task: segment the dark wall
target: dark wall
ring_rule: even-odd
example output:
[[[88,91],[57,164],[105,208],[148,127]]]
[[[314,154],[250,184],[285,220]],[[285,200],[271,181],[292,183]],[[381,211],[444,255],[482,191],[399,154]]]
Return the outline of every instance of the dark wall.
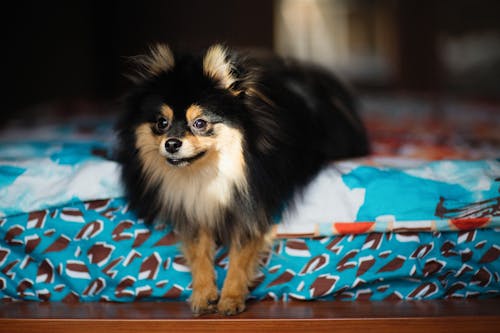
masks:
[[[126,90],[128,83],[122,75],[127,70],[125,57],[144,52],[149,44],[160,41],[182,49],[199,49],[215,42],[225,42],[232,47],[255,47],[272,49],[273,45],[273,0],[195,0],[103,1],[93,0],[49,1],[26,1],[2,6],[3,55],[8,57],[3,62],[4,96],[0,116],[0,120],[16,115],[18,111],[47,101],[81,99],[114,99]],[[397,74],[393,81],[380,89],[394,89],[441,92],[452,83],[460,86],[460,92],[488,93],[488,96],[498,96],[500,61],[452,78],[445,71],[440,55],[439,47],[444,35],[459,36],[478,31],[500,31],[500,0],[394,0],[396,11],[394,28],[398,37],[394,47],[398,54],[390,61]],[[349,0],[353,3],[368,3],[376,7],[388,2],[384,0]],[[360,87],[366,88],[366,82],[359,82]]]
[[[449,82],[458,79],[445,71],[441,50],[443,39],[450,37],[458,38],[473,34],[479,36],[484,33],[494,33],[500,36],[500,0],[396,0],[397,13],[396,13],[398,41],[398,81],[399,87],[408,90],[441,92],[445,86],[456,86],[456,82]],[[460,77],[463,88],[453,92],[484,94],[490,97],[500,97],[498,86],[500,74],[500,63],[490,63],[483,65],[479,64],[472,74],[479,77],[473,77],[468,72]]]
[[[266,0],[239,1],[225,0],[131,1],[31,1],[10,5],[3,13],[8,16],[5,29],[7,58],[5,65],[8,86],[7,97],[4,110],[10,113],[29,106],[47,101],[77,98],[114,98],[122,93],[127,83],[121,74],[126,70],[126,57],[143,52],[149,44],[160,41],[185,49],[197,49],[215,42],[224,42],[231,46],[272,48],[273,38],[272,1]]]

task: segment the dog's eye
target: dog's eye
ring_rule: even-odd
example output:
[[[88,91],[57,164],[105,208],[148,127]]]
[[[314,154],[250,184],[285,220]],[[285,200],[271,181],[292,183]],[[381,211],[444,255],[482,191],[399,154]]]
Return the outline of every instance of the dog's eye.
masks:
[[[205,129],[207,125],[207,121],[206,121],[202,119],[198,119],[194,121],[192,125],[196,130],[201,130]]]
[[[169,124],[167,119],[163,117],[159,117],[156,123],[156,129],[161,132],[165,131],[167,128]]]

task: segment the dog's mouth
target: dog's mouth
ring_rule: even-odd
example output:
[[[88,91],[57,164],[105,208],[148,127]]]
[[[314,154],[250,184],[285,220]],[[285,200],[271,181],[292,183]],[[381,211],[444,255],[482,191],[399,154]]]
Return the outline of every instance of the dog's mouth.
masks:
[[[180,167],[189,165],[190,164],[199,159],[205,155],[206,151],[203,151],[191,157],[183,158],[175,158],[167,157],[166,159],[169,164]]]

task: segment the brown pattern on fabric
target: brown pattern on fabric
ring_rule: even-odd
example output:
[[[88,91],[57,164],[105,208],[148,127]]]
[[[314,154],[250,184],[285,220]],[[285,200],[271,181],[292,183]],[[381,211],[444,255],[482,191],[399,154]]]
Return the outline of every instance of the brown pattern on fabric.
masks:
[[[343,246],[337,246],[344,238],[345,236],[341,235],[343,236],[337,236],[333,237],[333,238],[326,247],[326,248],[332,252],[337,254],[342,251]]]
[[[378,270],[378,273],[385,272],[395,271],[402,267],[406,259],[404,256],[402,256],[398,255],[397,257],[392,260],[388,263]]]
[[[269,283],[267,287],[271,287],[276,285],[285,284],[291,280],[296,274],[296,273],[290,270],[287,270],[283,273],[270,283]]]
[[[60,252],[66,249],[71,241],[67,236],[61,235],[50,245],[47,247],[43,253],[56,252]]]
[[[403,300],[403,296],[398,292],[396,291],[392,293],[384,298],[384,300],[393,301],[398,301]]]
[[[75,240],[84,239],[91,239],[95,237],[104,229],[103,222],[98,220],[87,223],[83,226],[78,233],[75,238]]]
[[[140,300],[144,298],[146,298],[152,295],[152,292],[153,290],[151,286],[142,286],[138,288],[136,288],[135,293],[136,300]]]
[[[99,242],[91,246],[87,252],[87,256],[89,260],[92,264],[96,264],[100,267],[106,264],[111,257],[114,247],[105,243],[101,242]]]
[[[421,259],[423,258],[433,250],[434,245],[432,244],[425,244],[418,246],[418,248],[414,251],[410,257],[416,259],[416,258]]]
[[[27,292],[27,290],[31,289],[33,286],[33,282],[28,279],[23,279],[18,285],[16,290],[21,296],[25,296]]]
[[[268,272],[269,273],[273,274],[279,271],[282,267],[282,265],[276,265],[271,267],[267,270]]]
[[[217,267],[219,267],[227,269],[229,264],[228,257],[229,257],[227,252],[225,252],[215,258],[215,263]]]
[[[173,231],[172,231],[170,232],[169,232],[154,244],[155,248],[157,246],[169,246],[178,243],[178,239]]]
[[[49,259],[44,259],[40,264],[38,267],[36,278],[36,282],[39,283],[43,282],[46,283],[52,283],[54,280],[54,274],[55,276],[54,267],[52,263],[51,263]]]
[[[40,243],[41,241],[41,240],[40,236],[36,235],[30,235],[32,236],[27,236],[25,239],[26,242],[25,247],[25,253],[28,254],[32,253]],[[1,262],[1,257],[0,260]]]
[[[332,291],[336,284],[338,280],[338,277],[330,275],[331,274],[323,274],[325,275],[321,275],[317,278],[315,280],[311,285],[310,290],[312,294],[312,297],[317,298],[325,295]]]
[[[14,280],[15,276],[16,278],[16,274],[13,270],[16,265],[21,261],[17,259],[13,261],[4,266],[4,268],[0,271],[10,279]]]
[[[435,283],[431,282],[425,282],[420,285],[411,292],[408,296],[409,299],[420,299],[428,297],[437,292],[438,288],[438,287]]]
[[[452,249],[454,249],[456,245],[454,242],[450,241],[445,241],[441,247],[440,252],[441,250],[441,254],[445,257],[457,256],[458,254],[457,252]]]
[[[301,270],[298,275],[303,275],[312,273],[316,271],[320,270],[326,266],[329,262],[329,256],[325,254],[321,254],[312,258],[311,259]]]
[[[55,233],[55,229],[50,229],[45,231],[44,231],[43,235],[49,237],[50,237]]]
[[[37,211],[29,213],[28,220],[28,228],[32,227],[35,228],[43,228],[44,226],[47,214],[47,210],[40,210],[42,211]]]
[[[358,254],[359,250],[350,250],[338,263],[337,266],[337,271],[341,272],[347,269],[356,267],[357,263],[356,261],[349,261],[352,259]]]
[[[180,244],[175,234],[164,226],[149,228],[127,213],[127,206],[115,204],[112,199],[98,202],[91,202],[79,207],[64,207],[26,215],[24,224],[10,218],[3,219],[0,249],[0,292],[4,292],[2,300],[21,298],[26,299],[68,301],[86,300],[131,301],[140,299],[177,298],[185,299],[191,293],[190,270],[179,250]],[[269,255],[262,258],[262,267],[251,289],[252,297],[278,299],[394,299],[471,298],[498,294],[500,276],[497,269],[500,259],[498,242],[492,237],[484,237],[485,230],[449,232],[395,234],[375,233],[314,238],[279,239],[275,242]],[[223,279],[229,263],[226,250],[218,249],[215,256],[215,266],[219,280]],[[25,275],[32,271],[34,276]]]
[[[457,271],[456,275],[457,277],[461,277],[470,272],[473,271],[473,268],[470,266],[466,264],[463,264],[459,270]]]
[[[182,287],[178,285],[173,285],[163,296],[164,298],[169,299],[176,299],[180,297],[184,289]]]
[[[456,295],[455,293],[460,290],[465,288],[466,287],[466,283],[458,281],[454,283],[446,290],[445,295],[447,298],[451,298],[456,297]]]
[[[433,258],[426,261],[423,270],[424,276],[428,277],[426,276],[432,275],[439,272],[445,267],[446,263],[443,261],[438,260],[434,258]]]
[[[155,286],[159,288],[161,288],[167,285],[168,284],[168,280],[161,280],[163,281],[159,281],[155,283]]]
[[[88,296],[99,295],[106,286],[106,281],[102,278],[97,278],[91,282],[87,288],[83,291],[83,295]]]
[[[285,251],[290,255],[306,257],[310,256],[310,252],[308,247],[303,239],[291,239],[286,241]]]
[[[78,303],[79,301],[79,295],[73,291],[72,291],[61,301],[64,303]]]
[[[177,271],[182,272],[189,272],[190,270],[190,269],[183,255],[177,255],[173,260],[172,264],[172,268]]]
[[[458,240],[459,243],[468,242],[473,242],[476,237],[476,230],[470,230],[466,231],[459,231],[458,234],[459,235]]]
[[[161,261],[160,257],[157,253],[153,253],[152,255],[144,259],[140,267],[139,278],[140,280],[145,279],[154,280],[156,277],[160,267]]]
[[[126,276],[128,277],[123,278],[118,284],[115,290],[115,295],[120,298],[120,297],[124,297],[133,296],[134,294],[133,290],[127,289],[133,286],[136,280],[136,279],[130,276]]]
[[[113,260],[102,269],[102,272],[106,274],[108,277],[113,278],[115,277],[118,271],[115,269],[118,264],[123,261],[124,258],[123,257],[119,257]]]
[[[390,288],[390,285],[383,285],[378,287],[377,286],[377,291],[382,292],[384,292]]]
[[[83,213],[80,209],[76,208],[63,208],[61,212],[59,216],[60,216],[62,220],[69,222],[78,222],[83,223],[84,221],[83,217]]]
[[[479,261],[479,263],[488,263],[492,262],[496,260],[500,257],[500,246],[494,245],[488,249],[488,250],[481,258]]]
[[[388,257],[391,253],[392,255],[392,251],[390,250],[386,250],[388,251],[383,251],[378,254],[378,255],[380,258],[384,258],[384,259]]]
[[[90,273],[87,266],[86,265],[83,261],[73,260],[68,260],[66,263],[65,273],[74,278],[80,279],[90,279]]]
[[[10,253],[10,250],[5,248],[0,248],[0,265],[3,265],[6,260],[8,257]]]
[[[472,283],[478,284],[479,286],[484,287],[485,287],[489,285],[493,277],[492,273],[487,269],[487,268],[483,267],[476,272],[472,278]]]
[[[358,300],[362,301],[366,301],[370,300],[373,293],[373,291],[369,289],[365,289],[363,290],[358,290],[355,295],[355,298]]]
[[[136,259],[138,259],[142,257],[142,254],[134,249],[132,249],[125,258],[123,264],[123,266],[127,267],[128,266],[132,264]]]
[[[116,212],[117,212],[118,209],[114,207],[108,207],[110,208],[106,208],[102,213],[101,211],[100,215],[110,220],[113,220]]]
[[[125,231],[129,229],[134,225],[134,222],[128,220],[124,220],[124,221],[119,222],[112,232],[112,237],[114,241],[128,240],[129,239],[133,238],[133,234],[130,233]]]
[[[103,200],[98,200],[88,201],[86,204],[86,209],[90,210],[101,211],[106,208],[111,201],[110,199],[101,199]]]
[[[19,246],[24,244],[24,242],[20,239],[16,239],[17,236],[21,235],[24,231],[24,227],[23,227],[19,225],[15,225],[8,229],[7,233],[5,234],[4,239],[7,244],[11,246]]]
[[[472,259],[473,253],[469,248],[468,248],[460,252],[462,262],[466,262]]]
[[[135,248],[140,246],[149,239],[150,235],[151,235],[151,231],[147,230],[138,230],[140,231],[136,231],[134,235],[134,241],[132,247]]]
[[[45,302],[50,300],[51,294],[48,290],[37,290],[36,292],[37,296],[41,301],[45,301]]]
[[[368,271],[376,262],[376,259],[372,256],[371,255],[369,256],[360,258],[359,261],[359,267],[357,272],[356,273],[356,277],[358,277],[362,275]]]
[[[474,247],[477,249],[481,249],[486,245],[487,241],[485,240],[483,241],[481,241],[477,243]]]
[[[383,237],[383,233],[372,233],[368,234],[362,248],[365,249],[370,248],[368,249],[377,250],[379,249],[382,242]]]

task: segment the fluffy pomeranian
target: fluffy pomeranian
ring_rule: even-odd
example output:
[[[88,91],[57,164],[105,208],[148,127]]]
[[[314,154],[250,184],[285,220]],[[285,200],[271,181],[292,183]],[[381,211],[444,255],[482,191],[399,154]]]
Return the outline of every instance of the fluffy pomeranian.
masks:
[[[344,86],[330,74],[316,67],[273,56],[233,51],[221,45],[212,46],[200,54],[175,53],[167,46],[160,44],[151,48],[149,54],[134,57],[137,69],[132,77],[135,86],[126,99],[126,109],[117,125],[119,141],[118,157],[122,165],[122,176],[131,206],[146,222],[163,221],[172,225],[182,243],[182,251],[192,271],[191,309],[196,314],[217,312],[227,315],[237,314],[245,309],[245,301],[253,278],[259,267],[259,256],[266,247],[273,215],[327,163],[333,160],[361,156],[368,153],[369,146],[363,125],[355,111],[355,102]],[[219,296],[213,264],[216,243],[229,247],[229,269]]]

